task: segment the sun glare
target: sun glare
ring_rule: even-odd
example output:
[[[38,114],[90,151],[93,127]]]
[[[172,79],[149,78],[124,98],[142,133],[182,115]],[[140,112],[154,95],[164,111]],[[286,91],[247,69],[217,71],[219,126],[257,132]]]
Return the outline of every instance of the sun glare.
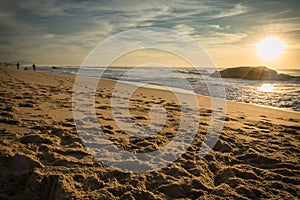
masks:
[[[256,45],[257,47],[258,54],[264,59],[268,60],[272,60],[276,58],[281,55],[285,47],[285,43],[281,40],[275,37],[267,37]]]
[[[272,84],[264,84],[259,87],[258,88],[260,91],[265,92],[275,92],[274,87]]]

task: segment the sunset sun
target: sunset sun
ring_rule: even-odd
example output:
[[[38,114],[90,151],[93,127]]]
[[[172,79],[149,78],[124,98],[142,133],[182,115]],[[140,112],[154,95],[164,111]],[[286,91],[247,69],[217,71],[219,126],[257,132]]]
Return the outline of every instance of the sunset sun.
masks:
[[[268,60],[272,60],[278,57],[282,54],[285,47],[285,43],[281,40],[275,37],[268,37],[264,39],[257,44],[256,43],[258,53],[263,59]]]

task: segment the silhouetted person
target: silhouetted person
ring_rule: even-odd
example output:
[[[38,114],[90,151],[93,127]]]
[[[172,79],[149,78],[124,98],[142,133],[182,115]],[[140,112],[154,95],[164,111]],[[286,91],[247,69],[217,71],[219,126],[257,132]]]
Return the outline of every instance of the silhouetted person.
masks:
[[[18,62],[16,65],[18,70],[20,65]]]
[[[32,66],[33,70],[34,72],[36,68],[36,67],[34,63]]]

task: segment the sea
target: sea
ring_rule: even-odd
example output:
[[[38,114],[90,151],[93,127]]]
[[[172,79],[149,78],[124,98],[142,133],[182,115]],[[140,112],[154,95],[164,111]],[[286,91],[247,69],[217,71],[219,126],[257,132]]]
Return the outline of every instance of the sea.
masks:
[[[193,68],[164,67],[160,66],[156,66],[138,67],[134,68],[130,67],[95,67],[93,66],[81,68],[81,73],[78,74],[79,67],[69,66],[49,67],[51,66],[39,66],[38,71],[50,72],[51,73],[63,74],[82,75],[92,77],[98,77],[120,81],[135,85],[142,85],[145,87],[171,89],[172,91],[185,92],[189,92],[209,96],[214,96],[210,94],[215,91],[220,91],[225,93],[219,96],[228,100],[270,107],[274,108],[300,112],[300,70],[294,69],[281,69],[276,72],[289,75],[296,77],[287,81],[269,80],[252,80],[234,79],[228,78],[224,79],[214,78],[210,76],[214,71],[223,69],[204,68],[206,67],[197,69]]]

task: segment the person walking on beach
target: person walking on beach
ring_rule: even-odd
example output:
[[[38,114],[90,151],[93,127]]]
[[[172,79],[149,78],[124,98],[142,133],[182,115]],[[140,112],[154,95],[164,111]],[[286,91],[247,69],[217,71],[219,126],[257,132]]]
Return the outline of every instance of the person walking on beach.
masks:
[[[16,65],[18,70],[20,65],[18,62]]]
[[[33,70],[34,72],[36,68],[36,67],[34,63],[32,66]]]

